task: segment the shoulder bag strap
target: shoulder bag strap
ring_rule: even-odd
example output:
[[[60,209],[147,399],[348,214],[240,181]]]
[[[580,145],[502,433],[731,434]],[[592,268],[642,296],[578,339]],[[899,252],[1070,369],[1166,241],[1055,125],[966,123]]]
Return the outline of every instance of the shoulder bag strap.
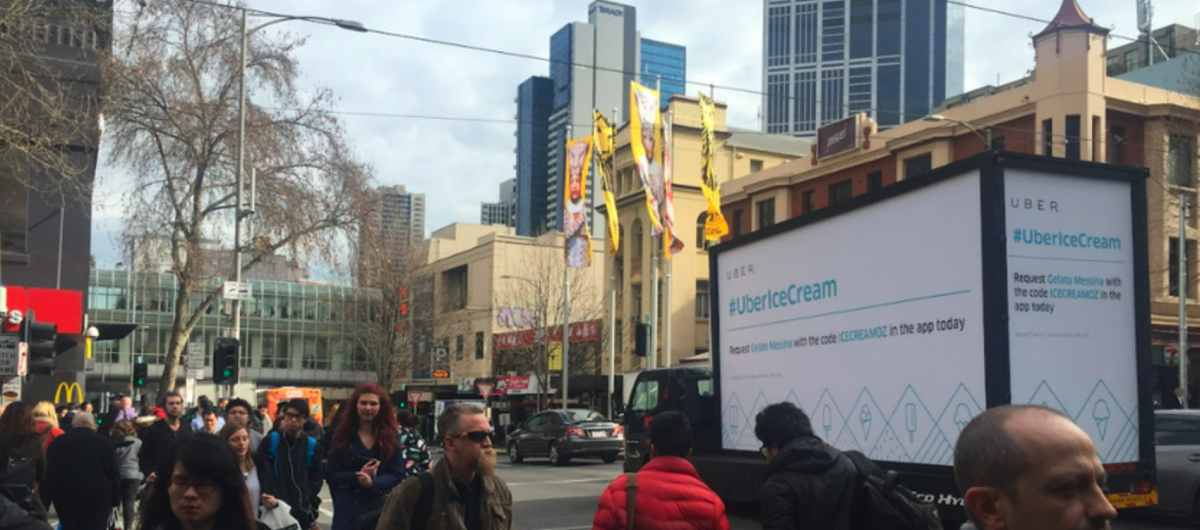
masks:
[[[627,478],[626,489],[626,530],[634,530],[635,517],[636,513],[637,483],[637,472],[625,474]]]

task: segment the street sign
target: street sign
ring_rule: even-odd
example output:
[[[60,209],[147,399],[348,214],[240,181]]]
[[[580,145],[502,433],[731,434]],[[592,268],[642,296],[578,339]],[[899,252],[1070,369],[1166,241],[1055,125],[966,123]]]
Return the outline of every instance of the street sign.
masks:
[[[203,379],[205,367],[205,344],[202,342],[191,342],[188,347],[188,354],[186,360],[186,377],[189,379]]]
[[[443,370],[436,370],[432,373],[434,378],[449,378],[450,376],[449,371]]]
[[[19,362],[20,350],[20,342],[19,337],[11,335],[0,336],[0,375],[17,375]]]
[[[253,299],[251,283],[247,282],[225,281],[223,295],[224,299],[229,300],[248,300]]]
[[[407,395],[409,401],[415,403],[420,401],[423,396],[424,392],[422,391],[408,391]]]
[[[493,388],[493,384],[489,383],[478,383],[477,387],[481,396],[482,396],[484,400],[487,400]]]

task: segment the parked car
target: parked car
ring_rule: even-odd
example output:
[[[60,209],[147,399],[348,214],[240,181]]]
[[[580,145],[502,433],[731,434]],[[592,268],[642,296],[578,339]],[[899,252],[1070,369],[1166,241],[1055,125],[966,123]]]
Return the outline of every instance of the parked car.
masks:
[[[514,463],[521,463],[525,458],[546,457],[555,465],[561,465],[578,456],[600,456],[605,463],[615,462],[624,446],[623,430],[619,424],[607,420],[600,412],[584,409],[568,409],[547,411],[530,417],[509,434],[507,448],[509,458]]]
[[[1194,517],[1200,517],[1200,410],[1157,410],[1155,414],[1155,433],[1157,474],[1159,497],[1158,509],[1189,514]]]

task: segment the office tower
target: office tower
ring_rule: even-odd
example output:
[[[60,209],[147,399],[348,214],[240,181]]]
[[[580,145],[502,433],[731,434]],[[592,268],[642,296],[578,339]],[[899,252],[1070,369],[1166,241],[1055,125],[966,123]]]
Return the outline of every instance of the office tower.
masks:
[[[510,179],[501,183],[499,187],[499,202],[481,203],[481,225],[502,225],[511,227],[515,226],[516,217],[515,212],[516,208],[515,193],[516,179]]]

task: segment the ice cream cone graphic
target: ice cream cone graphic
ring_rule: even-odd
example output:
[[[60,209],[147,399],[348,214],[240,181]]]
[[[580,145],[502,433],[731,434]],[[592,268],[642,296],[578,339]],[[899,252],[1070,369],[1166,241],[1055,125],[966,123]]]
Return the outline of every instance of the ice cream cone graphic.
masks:
[[[1111,415],[1109,407],[1105,400],[1098,400],[1093,407],[1093,418],[1095,421],[1101,441],[1106,437],[1107,423]]]
[[[869,440],[872,418],[871,413],[867,405],[863,405],[861,409],[859,417],[862,427],[864,435],[864,440]]]
[[[961,432],[970,421],[971,417],[970,411],[966,404],[961,403],[956,407],[956,411],[954,415],[954,422],[960,432]]]

